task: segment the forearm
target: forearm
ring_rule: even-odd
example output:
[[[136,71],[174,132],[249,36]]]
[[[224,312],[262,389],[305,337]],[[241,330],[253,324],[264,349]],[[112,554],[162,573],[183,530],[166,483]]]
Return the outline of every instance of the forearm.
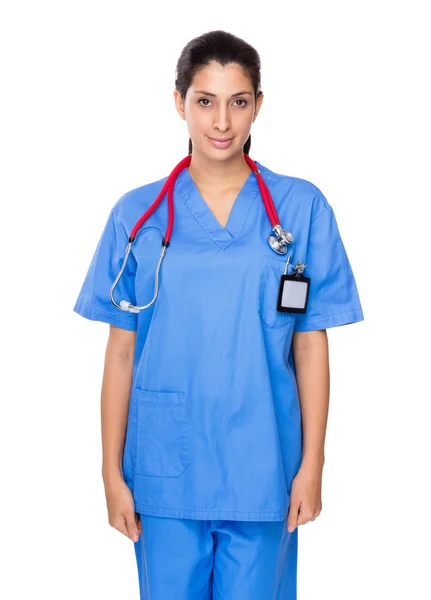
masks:
[[[294,334],[293,347],[299,397],[300,401],[303,432],[303,455],[302,464],[311,467],[323,468],[324,460],[324,449],[329,403],[330,381],[328,343],[326,330],[307,332],[298,332]]]
[[[105,362],[101,396],[101,415],[103,459],[102,472],[105,480],[122,476],[122,460],[127,423],[130,392],[133,368],[133,353],[121,353],[116,345],[108,343],[105,356]]]

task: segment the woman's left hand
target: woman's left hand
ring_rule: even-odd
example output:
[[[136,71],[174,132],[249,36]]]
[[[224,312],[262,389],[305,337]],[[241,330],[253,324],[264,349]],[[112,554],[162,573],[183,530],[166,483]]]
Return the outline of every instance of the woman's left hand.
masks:
[[[292,482],[289,512],[287,519],[288,532],[294,531],[297,526],[302,525],[310,521],[314,521],[320,513],[322,509],[321,493],[322,483],[322,468],[302,465]]]

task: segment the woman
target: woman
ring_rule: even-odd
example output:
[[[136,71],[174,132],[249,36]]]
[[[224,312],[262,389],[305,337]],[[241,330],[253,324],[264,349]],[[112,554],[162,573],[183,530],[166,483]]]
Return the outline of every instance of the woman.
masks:
[[[331,207],[321,191],[309,181],[276,173],[255,161],[272,197],[280,222],[294,236],[285,256],[274,251],[267,242],[271,227],[259,188],[258,177],[245,158],[251,148],[250,130],[262,104],[259,55],[248,43],[224,31],[213,31],[192,40],[184,49],[177,64],[175,107],[189,130],[189,166],[181,170],[174,184],[175,223],[159,276],[157,299],[152,303],[156,268],[167,223],[167,201],[150,215],[137,234],[125,269],[113,293],[117,305],[122,299],[147,308],[136,312],[118,309],[110,299],[110,289],[121,268],[131,229],[160,193],[167,177],[126,193],[113,207],[74,308],[83,317],[111,324],[102,387],[103,474],[110,524],[134,541],[142,600],[208,599],[263,600],[295,600],[296,592],[298,526],[316,518],[321,510],[321,487],[329,390],[327,328],[364,320],[354,276]],[[285,272],[310,283],[305,313],[277,310],[280,279]]]

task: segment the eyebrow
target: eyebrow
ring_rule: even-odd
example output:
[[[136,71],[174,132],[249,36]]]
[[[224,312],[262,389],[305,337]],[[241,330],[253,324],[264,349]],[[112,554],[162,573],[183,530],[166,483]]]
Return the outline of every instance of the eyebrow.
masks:
[[[195,90],[194,93],[200,93],[204,94],[208,96],[216,97],[216,94],[203,90]],[[233,97],[246,94],[252,95],[252,93],[248,91],[241,91],[231,95],[231,97]]]

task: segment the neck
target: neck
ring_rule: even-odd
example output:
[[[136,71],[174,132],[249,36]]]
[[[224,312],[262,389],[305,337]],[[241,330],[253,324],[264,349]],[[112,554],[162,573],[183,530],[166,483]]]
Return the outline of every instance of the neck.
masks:
[[[242,151],[233,157],[227,160],[212,160],[204,155],[194,151],[192,155],[192,159],[188,169],[191,176],[196,184],[200,184],[202,188],[211,188],[235,186],[250,174],[250,168],[245,159]]]

